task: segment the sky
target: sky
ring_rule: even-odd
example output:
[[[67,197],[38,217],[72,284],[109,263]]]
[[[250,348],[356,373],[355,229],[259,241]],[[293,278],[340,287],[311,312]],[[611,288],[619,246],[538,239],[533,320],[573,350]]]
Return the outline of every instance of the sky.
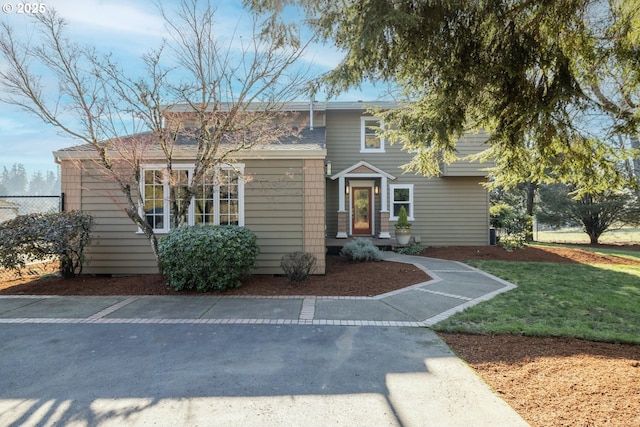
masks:
[[[68,23],[68,37],[75,41],[93,46],[103,53],[111,52],[125,68],[135,70],[140,62],[140,57],[153,48],[157,48],[166,34],[165,25],[154,0],[42,0],[43,7],[56,9]],[[15,163],[22,163],[30,174],[36,171],[57,170],[52,151],[75,145],[77,141],[61,135],[56,129],[17,107],[0,102],[0,172],[4,166],[8,169]],[[241,0],[216,0],[217,31],[221,34],[230,34],[238,27],[240,32],[245,30],[247,22]],[[313,44],[301,60],[300,67],[311,67],[313,75],[320,75],[335,67],[342,58],[342,53],[332,45]],[[33,24],[26,13],[18,13],[20,0],[5,2],[0,15],[0,22],[8,23],[21,38],[33,35]],[[365,85],[360,89],[353,89],[331,100],[345,101],[374,100],[380,96],[373,85]],[[286,11],[289,18],[299,21],[303,15],[293,8]],[[171,10],[179,0],[160,0],[164,8]],[[316,99],[322,102],[324,96],[320,94]],[[0,59],[0,67],[5,66]]]

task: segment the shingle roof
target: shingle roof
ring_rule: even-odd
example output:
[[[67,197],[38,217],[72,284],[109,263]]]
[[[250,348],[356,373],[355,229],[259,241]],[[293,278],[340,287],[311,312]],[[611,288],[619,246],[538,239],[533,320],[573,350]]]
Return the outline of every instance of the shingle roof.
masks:
[[[401,105],[395,101],[381,101],[313,101],[313,107],[315,111],[334,110],[365,110],[369,108],[380,108],[387,109],[397,108]],[[278,111],[292,112],[303,111],[309,111],[310,107],[310,101],[298,101],[294,102],[283,103]],[[166,106],[165,112],[172,113],[181,113],[194,111],[192,107],[186,104],[178,104],[176,105]],[[257,102],[247,106],[247,111],[263,111],[267,104]],[[220,111],[227,111],[235,104],[229,103],[221,103],[216,105]]]
[[[326,127],[315,127],[311,129],[307,127],[301,130],[298,134],[280,138],[272,144],[273,148],[277,147],[283,149],[298,149],[315,148],[324,149],[326,142]],[[196,140],[192,133],[186,132],[179,134],[175,145],[187,148],[196,145]],[[89,143],[80,145],[69,147],[58,150],[57,152],[90,152],[95,150]],[[122,139],[147,138],[153,138],[152,132],[143,132],[138,134],[126,136]]]

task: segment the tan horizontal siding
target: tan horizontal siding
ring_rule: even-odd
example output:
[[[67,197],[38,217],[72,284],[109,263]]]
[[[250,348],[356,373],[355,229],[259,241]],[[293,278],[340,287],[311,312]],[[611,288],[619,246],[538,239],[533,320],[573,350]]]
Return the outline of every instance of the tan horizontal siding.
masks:
[[[458,164],[457,176],[440,177],[428,179],[412,172],[406,173],[400,166],[409,162],[412,156],[404,151],[397,145],[385,144],[385,153],[360,153],[360,123],[361,111],[327,111],[327,159],[332,161],[332,173],[336,174],[358,162],[363,160],[395,176],[396,180],[389,180],[387,184],[414,184],[414,197],[415,219],[412,223],[413,235],[420,236],[424,245],[488,245],[488,191],[480,184],[484,179],[484,175],[477,172],[478,164]],[[337,231],[338,190],[338,181],[327,179],[326,221],[328,237],[334,237]],[[485,134],[472,134],[465,137],[461,143],[460,151],[466,155],[481,147],[486,148],[482,143],[487,139]],[[375,209],[380,210],[380,196],[375,197]],[[395,221],[390,221],[390,233],[393,238]],[[379,232],[380,218],[376,212],[375,224]]]
[[[264,215],[260,217],[256,217],[252,218],[252,225],[256,227],[260,227],[283,226],[283,219],[291,218],[295,223],[299,218],[299,212],[292,207],[296,205],[292,205],[291,209],[283,209],[277,217]],[[259,209],[259,205],[253,203],[252,209]]]
[[[303,160],[251,160],[246,163],[245,172],[255,177],[245,184],[245,225],[257,235],[260,251],[257,264],[259,273],[281,273],[280,260],[284,254],[303,249]]]
[[[264,249],[264,244],[267,244],[275,246],[279,246],[288,245],[284,242],[297,242],[296,245],[291,245],[297,247],[300,245],[301,232],[300,230],[301,226],[297,225],[279,225],[277,228],[273,227],[268,228],[260,227],[256,227],[252,225],[247,225],[256,235],[260,239],[264,242],[262,246]],[[294,248],[291,251],[300,250]]]
[[[144,274],[157,272],[157,264],[151,250],[150,244],[146,236],[137,233],[137,228],[122,209],[127,206],[125,199],[118,186],[99,173],[94,170],[95,166],[90,162],[85,162],[85,167],[82,174],[81,192],[82,210],[91,214],[95,220],[95,225],[90,246],[86,250],[86,262],[82,273],[95,274]],[[132,189],[137,197],[137,188]]]
[[[488,245],[488,192],[480,183],[477,177],[460,177],[458,178],[436,178],[414,183],[415,213],[415,219],[412,223],[412,234],[420,237],[423,245],[432,246],[461,245]]]
[[[104,238],[97,241],[94,240],[92,248],[92,253],[112,253],[123,252],[122,248],[119,244],[119,239],[108,239]],[[150,245],[145,237],[145,245],[139,246],[132,246],[126,249],[127,259],[146,259],[149,251]]]
[[[493,166],[493,163],[481,163],[477,161],[473,161],[468,160],[468,156],[477,154],[489,148],[486,142],[489,136],[484,132],[478,133],[471,133],[464,135],[456,145],[457,156],[459,160],[443,167],[443,176],[478,176],[482,177],[487,175],[486,169]]]
[[[157,263],[152,253],[150,244],[145,235],[136,234],[134,225],[132,229],[114,232],[97,224],[92,235],[92,241],[86,252],[87,263],[82,272],[92,274],[130,274],[130,268],[137,267],[141,273],[157,273]],[[126,267],[127,271],[122,270]]]
[[[366,161],[397,177],[404,173],[400,166],[410,161],[412,156],[401,150],[399,145],[391,145],[386,140],[384,153],[360,153],[361,112],[355,111],[332,111],[327,113],[327,128],[326,132],[327,142],[327,159],[332,161],[332,173],[334,174],[362,160]]]
[[[283,255],[303,248],[303,220],[302,216],[303,202],[303,160],[247,160],[245,164],[245,173],[249,177],[245,185],[245,225],[256,234],[260,251],[255,272],[260,273],[282,273],[279,264]],[[100,175],[85,170],[82,177],[81,190],[82,209],[94,216],[96,224],[91,245],[87,249],[84,273],[93,274],[140,274],[158,272],[147,237],[137,232],[137,228],[121,209],[120,205],[124,206],[124,199],[114,183],[102,181]]]

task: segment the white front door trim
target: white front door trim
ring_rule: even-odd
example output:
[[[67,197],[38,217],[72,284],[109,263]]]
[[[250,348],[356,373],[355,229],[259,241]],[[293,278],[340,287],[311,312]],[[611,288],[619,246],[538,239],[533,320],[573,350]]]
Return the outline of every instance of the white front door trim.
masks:
[[[372,235],[376,234],[375,233],[375,190],[374,192],[375,184],[375,180],[370,180],[350,179],[348,182],[349,192],[348,197],[349,195],[348,226],[349,234],[353,236],[353,193],[354,195],[353,187],[367,187],[371,189],[371,209],[369,214],[371,218],[371,225]]]

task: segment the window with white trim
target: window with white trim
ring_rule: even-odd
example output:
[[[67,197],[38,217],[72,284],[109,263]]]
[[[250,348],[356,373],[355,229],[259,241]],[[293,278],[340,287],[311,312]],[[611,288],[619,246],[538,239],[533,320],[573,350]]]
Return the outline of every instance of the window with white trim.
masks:
[[[222,166],[205,175],[196,188],[195,194],[192,199],[184,222],[190,225],[244,225],[244,182],[242,178],[244,171],[244,164]],[[184,201],[184,189],[191,181],[193,173],[193,166],[184,166],[174,167],[170,175],[163,166],[152,165],[144,168],[141,195],[143,202],[143,215],[156,232],[169,232],[171,223],[173,207],[180,206]]]
[[[413,184],[395,184],[389,186],[390,190],[390,205],[391,209],[390,216],[390,220],[397,220],[401,207],[404,206],[407,211],[409,220],[414,220],[414,207]]]
[[[361,152],[365,153],[372,152],[385,152],[384,146],[385,142],[383,138],[380,137],[378,133],[383,127],[382,119],[371,117],[361,117]]]

